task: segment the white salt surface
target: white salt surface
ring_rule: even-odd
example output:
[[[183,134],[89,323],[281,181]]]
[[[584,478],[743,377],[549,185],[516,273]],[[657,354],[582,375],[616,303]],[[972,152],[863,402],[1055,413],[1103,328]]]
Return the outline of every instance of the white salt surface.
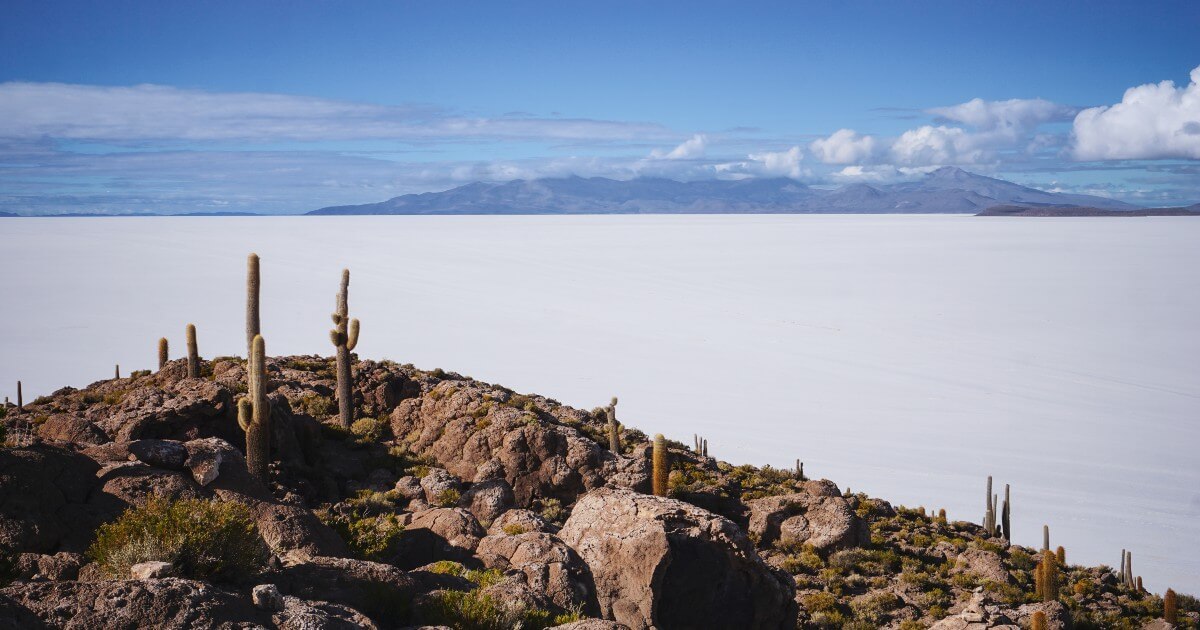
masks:
[[[689,443],[694,432],[708,438],[712,455],[734,462],[790,466],[801,457],[808,473],[909,506],[945,507],[952,519],[981,519],[986,475],[1013,486],[1015,539],[1025,545],[1040,546],[1042,524],[1050,524],[1052,546],[1064,545],[1070,562],[1117,564],[1121,548],[1130,548],[1149,589],[1200,593],[1200,229],[1195,218],[980,218],[961,216],[623,216],[615,217],[373,217],[0,219],[0,394],[15,396],[15,380],[25,381],[27,400],[65,385],[81,386],[121,371],[154,367],[157,338],[166,335],[179,356],[186,322],[197,323],[202,355],[243,354],[244,256],[256,250],[263,258],[263,327],[270,354],[331,353],[327,331],[341,267],[352,268],[351,310],[363,323],[359,354],[451,370],[590,409],[619,395],[618,415],[625,423]]]

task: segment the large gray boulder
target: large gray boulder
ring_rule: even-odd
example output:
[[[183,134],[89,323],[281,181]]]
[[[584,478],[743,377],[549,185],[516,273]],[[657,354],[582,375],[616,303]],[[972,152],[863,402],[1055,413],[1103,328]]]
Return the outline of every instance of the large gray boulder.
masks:
[[[795,587],[789,576],[770,569],[758,556],[746,534],[729,520],[683,502],[621,489],[599,488],[580,497],[559,536],[581,556],[592,572],[601,616],[638,630],[652,628],[793,628],[796,620]]]
[[[508,572],[519,572],[526,585],[533,590],[544,594],[553,605],[563,610],[579,609],[592,615],[596,614],[597,608],[594,583],[589,569],[580,557],[558,537],[548,533],[530,532],[514,535],[485,536],[480,542],[476,554],[486,567]]]
[[[748,531],[757,538],[760,547],[765,548],[779,545],[794,546],[808,544],[821,551],[829,551],[860,546],[869,540],[868,526],[854,511],[832,483],[821,481],[807,481],[803,492],[757,499],[745,502],[750,511]]]

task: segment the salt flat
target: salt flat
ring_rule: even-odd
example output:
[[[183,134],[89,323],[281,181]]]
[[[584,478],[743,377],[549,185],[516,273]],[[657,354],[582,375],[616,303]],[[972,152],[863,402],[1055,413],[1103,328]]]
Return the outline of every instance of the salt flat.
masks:
[[[1200,591],[1200,339],[1200,221],[1189,217],[1053,219],[850,215],[839,216],[380,217],[0,219],[0,394],[15,396],[15,380],[23,379],[28,397],[109,377],[115,362],[128,370],[154,367],[157,338],[166,335],[179,356],[186,322],[197,323],[202,355],[243,354],[244,256],[254,250],[263,257],[263,328],[270,354],[331,353],[327,331],[341,267],[352,268],[351,311],[364,322],[359,354],[452,370],[589,409],[619,395],[618,415],[626,423],[689,443],[693,432],[708,437],[712,455],[734,462],[788,466],[801,457],[807,472],[908,506],[946,507],[952,519],[980,520],[986,475],[1013,486],[1016,541],[1039,546],[1044,522],[1071,562],[1115,564],[1126,547],[1150,590]]]

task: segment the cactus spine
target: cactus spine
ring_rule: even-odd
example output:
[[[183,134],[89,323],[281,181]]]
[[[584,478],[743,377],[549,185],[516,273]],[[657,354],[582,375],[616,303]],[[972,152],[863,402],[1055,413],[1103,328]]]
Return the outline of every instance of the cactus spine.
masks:
[[[661,434],[657,434],[654,439],[652,457],[652,490],[654,495],[659,496],[666,496],[668,488],[669,462],[668,460],[669,456],[664,436]]]
[[[337,310],[331,316],[336,328],[330,331],[330,337],[336,351],[337,396],[339,404],[339,423],[345,428],[349,428],[353,420],[352,369],[350,362],[350,353],[357,345],[359,334],[359,320],[349,318],[348,301],[348,289],[350,274],[348,269],[343,269],[340,290],[337,297]]]
[[[246,459],[248,473],[266,483],[270,444],[270,403],[266,395],[267,374],[265,360],[265,342],[261,335],[256,335],[253,341],[250,357],[250,368],[248,372],[248,395],[238,400],[238,422],[246,434]]]
[[[256,253],[250,253],[247,260],[247,289],[246,322],[247,357],[253,352],[253,342],[255,337],[260,334],[259,298],[260,294],[260,271],[259,258]]]
[[[161,371],[169,360],[169,346],[167,338],[164,337],[159,339],[158,344],[158,369]]]
[[[187,378],[198,378],[200,375],[200,361],[198,353],[198,346],[196,336],[196,329],[194,324],[189,323],[186,328],[187,362]]]
[[[1178,625],[1177,596],[1173,589],[1168,588],[1163,597],[1163,619],[1168,623],[1174,625]]]
[[[608,425],[609,443],[609,448],[612,453],[617,454],[621,453],[620,444],[619,429],[615,414],[615,407],[618,401],[617,397],[614,396],[605,411]]]
[[[1006,541],[1011,542],[1011,525],[1010,516],[1011,504],[1010,485],[1005,483],[1005,496],[1001,515],[1002,523],[1002,531],[1003,537]]]
[[[1039,610],[1034,612],[1031,623],[1031,630],[1046,630],[1046,616],[1044,611]]]

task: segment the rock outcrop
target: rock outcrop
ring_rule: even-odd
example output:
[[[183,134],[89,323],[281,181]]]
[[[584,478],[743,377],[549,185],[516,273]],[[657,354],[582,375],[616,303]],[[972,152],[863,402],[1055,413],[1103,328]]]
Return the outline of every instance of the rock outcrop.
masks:
[[[747,535],[731,521],[677,500],[639,494],[625,489],[600,488],[580,497],[559,535],[578,553],[592,570],[601,615],[637,630],[655,627],[756,628],[790,628],[795,625],[794,586],[789,578],[770,570],[757,555]]]
[[[829,551],[859,546],[865,543],[869,537],[867,525],[850,507],[835,485],[826,481],[805,482],[805,492],[757,499],[746,502],[750,510],[748,533],[757,537],[759,545],[765,548],[777,545],[798,547],[807,544],[820,551]]]

